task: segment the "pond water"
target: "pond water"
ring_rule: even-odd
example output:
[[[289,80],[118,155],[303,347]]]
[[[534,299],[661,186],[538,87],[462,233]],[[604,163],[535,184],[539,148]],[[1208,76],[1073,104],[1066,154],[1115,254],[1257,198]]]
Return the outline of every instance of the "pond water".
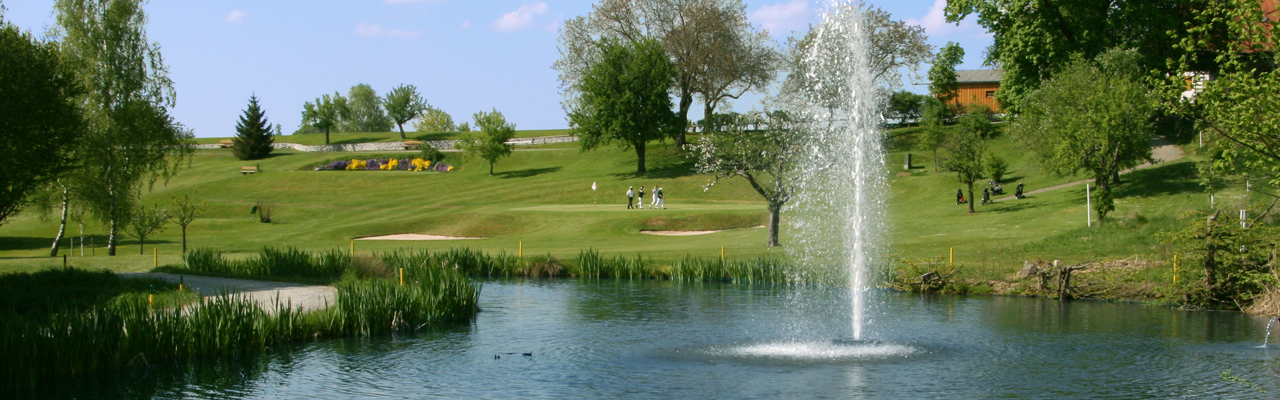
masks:
[[[44,382],[26,393],[0,393],[4,398],[516,398],[1207,398],[1280,398],[1280,350],[1260,348],[1267,320],[1237,313],[1180,311],[1132,304],[1092,302],[1066,303],[1034,298],[930,296],[885,292],[871,294],[867,341],[851,342],[848,290],[819,287],[749,287],[720,284],[554,281],[488,281],[482,289],[481,311],[475,322],[416,334],[318,342],[274,350],[264,355],[159,366],[150,369]]]

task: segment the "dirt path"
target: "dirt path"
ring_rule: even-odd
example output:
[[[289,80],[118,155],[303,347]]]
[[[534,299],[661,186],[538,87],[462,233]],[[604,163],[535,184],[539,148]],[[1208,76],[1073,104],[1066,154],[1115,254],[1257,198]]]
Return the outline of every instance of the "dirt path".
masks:
[[[1183,157],[1184,155],[1181,149],[1165,138],[1157,138],[1152,141],[1153,146],[1152,153],[1152,157],[1157,163],[1173,161]],[[1076,181],[1024,192],[1024,195],[1032,195],[1061,189],[1080,185],[1091,182],[1092,179]],[[1145,163],[1130,169],[1122,171],[1121,175],[1127,174],[1134,171],[1151,167],[1155,164],[1149,163]],[[997,202],[1001,202],[1016,199],[1012,196],[1009,196],[993,200]],[[1010,185],[1011,189],[1015,185]]]
[[[174,283],[184,282],[185,287],[206,297],[215,296],[221,293],[234,293],[247,295],[269,312],[277,297],[281,303],[290,303],[294,309],[314,310],[324,308],[335,301],[336,289],[329,286],[306,285],[291,283],[235,279],[159,273],[124,273],[119,275],[124,278],[155,278]]]

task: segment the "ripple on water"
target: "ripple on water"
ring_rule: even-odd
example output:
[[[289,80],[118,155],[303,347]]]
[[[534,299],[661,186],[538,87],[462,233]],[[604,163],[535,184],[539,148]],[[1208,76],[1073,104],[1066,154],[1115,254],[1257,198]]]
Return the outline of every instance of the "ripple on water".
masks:
[[[910,346],[875,342],[848,344],[833,342],[785,342],[756,344],[733,347],[716,351],[720,354],[735,357],[777,359],[827,361],[869,359],[879,359],[895,357],[906,357],[920,352],[915,348]]]

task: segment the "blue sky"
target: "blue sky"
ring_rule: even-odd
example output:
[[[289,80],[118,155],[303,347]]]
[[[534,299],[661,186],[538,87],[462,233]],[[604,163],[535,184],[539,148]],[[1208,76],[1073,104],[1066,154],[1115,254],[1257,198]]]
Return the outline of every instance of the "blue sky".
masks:
[[[368,83],[380,94],[401,83],[415,84],[430,104],[451,114],[457,122],[468,121],[474,112],[496,108],[521,129],[552,129],[568,127],[560,101],[557,73],[550,66],[559,57],[556,40],[562,20],[589,13],[593,0],[357,0],[189,1],[155,0],[147,5],[149,39],[159,43],[178,92],[174,117],[201,137],[233,135],[235,123],[251,94],[257,93],[271,122],[282,124],[287,135],[299,126],[302,104],[326,93],[343,92],[358,83]],[[890,12],[895,18],[924,26],[936,47],[953,40],[965,46],[967,57],[961,68],[980,68],[990,36],[969,20],[959,26],[943,23],[941,12],[946,0],[901,0],[870,4]],[[750,21],[769,30],[781,42],[792,31],[801,31],[819,18],[818,13],[827,0],[746,0]],[[4,1],[6,21],[38,33],[52,23],[52,0]],[[741,112],[753,104],[745,100],[733,105]]]

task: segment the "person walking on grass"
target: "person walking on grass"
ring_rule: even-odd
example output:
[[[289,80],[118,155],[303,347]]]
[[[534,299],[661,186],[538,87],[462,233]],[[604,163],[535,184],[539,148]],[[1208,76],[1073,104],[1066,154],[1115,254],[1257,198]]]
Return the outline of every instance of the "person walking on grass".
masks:
[[[633,187],[629,187],[626,193],[626,194],[628,201],[627,209],[633,209],[634,193]]]
[[[989,203],[993,203],[990,199],[990,192],[988,188],[984,188],[983,190],[982,205],[986,205]]]
[[[655,208],[660,207],[665,210],[665,200],[664,191],[662,187],[657,187],[654,192],[655,204]]]
[[[661,188],[657,186],[654,186],[651,196],[650,207],[652,209],[656,209],[659,199]]]
[[[643,209],[644,203],[644,199],[645,191],[644,186],[641,186],[638,192],[638,199],[637,206],[639,209]]]
[[[962,189],[958,189],[956,195],[956,204],[959,205],[964,203],[964,197]]]

